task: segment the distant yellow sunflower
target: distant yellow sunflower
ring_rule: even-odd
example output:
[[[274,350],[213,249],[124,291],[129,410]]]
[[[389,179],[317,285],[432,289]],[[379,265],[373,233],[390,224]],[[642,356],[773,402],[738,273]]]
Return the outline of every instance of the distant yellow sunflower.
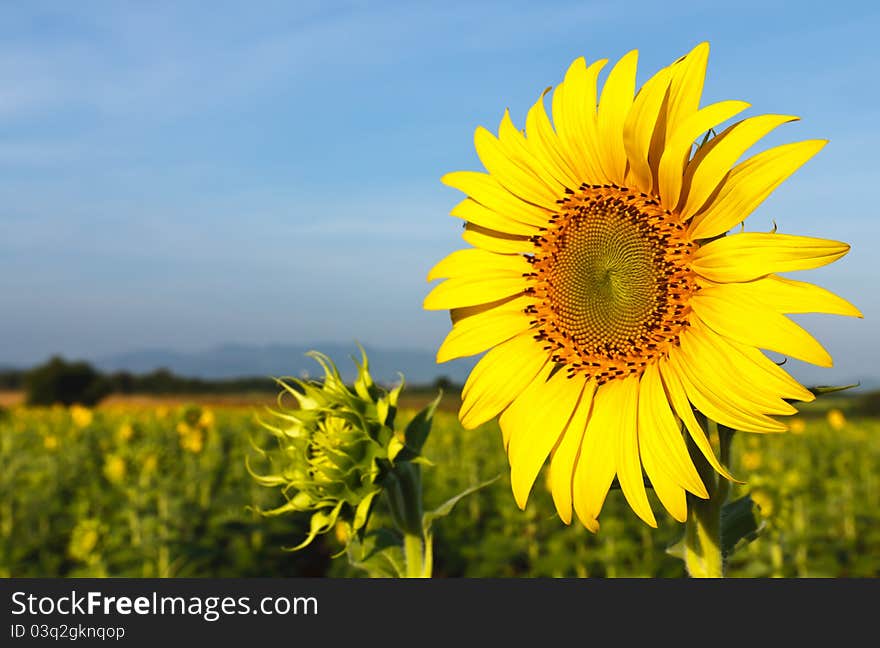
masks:
[[[443,182],[468,194],[451,212],[466,222],[463,239],[473,247],[453,252],[432,269],[427,280],[445,278],[424,300],[425,309],[450,309],[453,327],[438,351],[438,362],[485,352],[465,383],[460,418],[467,429],[499,416],[515,499],[522,508],[543,463],[550,457],[549,485],[560,518],[570,524],[573,510],[588,529],[597,531],[600,510],[616,475],[629,506],[649,525],[657,526],[646,492],[643,470],[663,506],[679,521],[687,519],[686,491],[705,498],[707,493],[686,448],[681,425],[716,471],[728,478],[694,412],[732,428],[756,432],[784,431],[786,426],[770,416],[796,412],[786,399],[810,401],[814,396],[763,353],[762,348],[828,368],[833,362],[823,347],[785,314],[815,312],[862,316],[850,303],[817,286],[781,277],[776,273],[820,267],[838,259],[850,249],[846,243],[777,233],[726,233],[743,220],[783,181],[824,146],[825,140],[808,140],[775,147],[735,164],[765,134],[796,117],[770,114],[741,119],[695,148],[697,139],[749,107],[742,101],[724,101],[699,108],[709,49],[704,43],[651,78],[635,94],[637,51],[628,52],[612,68],[598,96],[597,78],[606,61],[576,60],[552,95],[552,125],[541,96],[528,113],[524,133],[504,114],[497,137],[482,127],[475,131],[475,148],[488,173],[463,171],[444,175]]]

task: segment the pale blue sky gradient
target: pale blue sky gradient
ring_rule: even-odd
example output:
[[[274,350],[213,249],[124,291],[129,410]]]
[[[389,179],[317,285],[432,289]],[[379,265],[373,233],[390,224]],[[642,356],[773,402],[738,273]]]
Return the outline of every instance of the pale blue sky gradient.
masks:
[[[471,139],[476,125],[495,129],[506,106],[518,125],[543,88],[558,83],[574,57],[617,59],[632,47],[640,49],[639,82],[706,39],[712,46],[703,103],[740,98],[753,104],[748,114],[774,112],[800,115],[803,121],[782,127],[762,146],[809,138],[828,138],[831,144],[776,192],[746,224],[751,230],[767,230],[774,218],[781,231],[850,241],[853,252],[831,267],[800,274],[854,301],[865,312],[864,322],[829,316],[801,317],[838,360],[835,369],[806,374],[815,381],[880,376],[878,344],[880,224],[876,212],[878,131],[877,125],[880,12],[873,3],[504,2],[409,3],[343,2],[5,3],[0,12],[0,365],[36,363],[54,352],[85,358],[150,346],[192,351],[225,342],[262,343],[360,340],[373,346],[436,349],[449,327],[447,315],[422,311],[427,269],[460,245],[460,222],[447,214],[461,196],[438,181],[446,171],[480,168]]]

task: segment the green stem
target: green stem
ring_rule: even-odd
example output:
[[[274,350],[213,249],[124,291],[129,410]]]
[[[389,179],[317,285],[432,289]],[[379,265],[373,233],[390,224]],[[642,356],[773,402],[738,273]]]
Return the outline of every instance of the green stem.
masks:
[[[408,462],[398,463],[386,479],[385,494],[395,525],[403,535],[404,542],[405,576],[409,578],[430,578],[432,574],[432,542],[430,533],[424,534],[424,517],[422,501],[422,487],[420,466]]]
[[[689,512],[685,532],[685,562],[688,574],[693,578],[723,578],[723,563],[720,539],[720,507],[712,498],[704,500],[689,496]]]
[[[430,578],[431,574],[431,547],[427,546],[421,535],[406,533],[404,536],[404,553],[407,578]]]
[[[729,484],[727,480],[717,475],[709,463],[698,449],[694,448],[692,442],[688,439],[692,458],[709,495],[708,499],[698,498],[688,493],[688,518],[686,523],[684,543],[684,556],[687,572],[691,578],[720,578],[724,576],[724,565],[721,540],[721,511],[729,492]],[[705,421],[709,438],[717,435],[720,447],[720,459],[723,464],[729,463],[730,445],[732,432],[726,429],[718,430],[717,424],[712,421]]]

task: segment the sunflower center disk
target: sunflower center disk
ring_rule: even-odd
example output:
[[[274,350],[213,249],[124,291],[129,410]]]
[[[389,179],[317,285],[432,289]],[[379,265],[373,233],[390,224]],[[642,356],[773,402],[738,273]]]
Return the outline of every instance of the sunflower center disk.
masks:
[[[645,366],[676,344],[689,312],[688,301],[695,287],[688,260],[696,246],[687,239],[684,228],[673,213],[660,207],[656,198],[620,187],[582,185],[580,191],[565,198],[547,230],[535,239],[539,251],[534,255],[531,292],[540,300],[532,309],[538,329],[536,338],[546,342],[545,348],[553,353],[553,360],[565,366],[571,374],[582,372],[594,377],[600,384],[612,379],[642,372]]]

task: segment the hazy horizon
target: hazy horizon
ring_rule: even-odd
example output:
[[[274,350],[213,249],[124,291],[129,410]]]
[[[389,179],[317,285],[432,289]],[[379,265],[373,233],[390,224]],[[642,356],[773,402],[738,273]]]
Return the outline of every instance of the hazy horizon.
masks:
[[[308,350],[326,353],[337,365],[344,378],[353,380],[355,372],[351,358],[361,358],[357,342],[326,341],[310,343],[241,344],[232,342],[182,350],[165,347],[143,348],[96,356],[70,355],[51,353],[34,362],[16,365],[0,363],[0,370],[27,370],[46,362],[54,356],[60,356],[69,361],[84,361],[105,372],[126,371],[138,374],[145,374],[158,369],[169,369],[180,377],[214,379],[292,376],[320,376],[320,366],[305,354]],[[479,357],[462,358],[440,364],[435,363],[433,349],[391,347],[363,344],[368,354],[375,379],[388,384],[397,382],[401,373],[409,384],[426,384],[442,377],[462,385]],[[775,354],[770,354],[775,361],[782,362],[791,375],[807,386],[840,386],[857,384],[856,392],[880,389],[880,376],[876,373],[854,373],[838,367],[826,368],[817,367],[789,358],[785,359]],[[277,358],[268,358],[265,352],[275,350],[282,354]],[[230,365],[229,351],[236,352]]]

